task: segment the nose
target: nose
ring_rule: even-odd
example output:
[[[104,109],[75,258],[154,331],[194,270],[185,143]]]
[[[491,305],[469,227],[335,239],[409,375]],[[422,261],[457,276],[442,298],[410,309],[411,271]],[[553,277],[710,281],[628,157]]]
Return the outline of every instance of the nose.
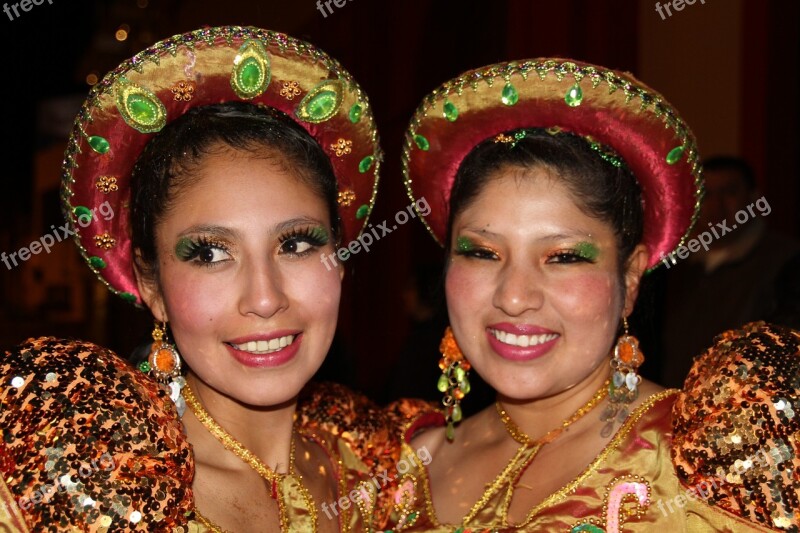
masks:
[[[534,265],[514,263],[510,261],[499,271],[495,293],[493,299],[493,305],[510,316],[519,316],[527,311],[540,309],[544,302],[544,292],[541,286],[541,278],[542,274]]]
[[[240,287],[239,310],[242,315],[254,315],[265,318],[271,317],[288,307],[289,303],[284,286],[283,275],[276,266],[262,259],[258,261],[250,261],[240,270]]]

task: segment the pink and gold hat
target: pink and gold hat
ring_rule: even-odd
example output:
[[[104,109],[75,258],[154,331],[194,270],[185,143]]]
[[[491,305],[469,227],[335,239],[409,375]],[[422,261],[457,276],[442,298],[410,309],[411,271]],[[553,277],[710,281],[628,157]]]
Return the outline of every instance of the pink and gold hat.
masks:
[[[613,152],[602,154],[630,168],[641,186],[645,218],[643,241],[650,253],[648,267],[653,268],[665,256],[682,244],[696,219],[703,192],[700,164],[694,135],[661,95],[630,75],[585,63],[562,59],[533,59],[496,64],[469,71],[444,84],[425,97],[413,117],[406,134],[402,160],[406,189],[412,200],[424,197],[430,206],[429,214],[419,216],[438,243],[444,243],[447,228],[449,199],[459,166],[472,149],[485,140],[521,128],[553,128],[582,136],[594,145]]]
[[[356,239],[365,225],[375,201],[382,154],[370,105],[361,88],[337,61],[310,44],[276,32],[250,27],[227,26],[197,30],[158,42],[109,72],[92,90],[76,119],[63,163],[62,202],[66,218],[72,224],[80,251],[90,267],[111,291],[132,302],[140,302],[133,269],[129,224],[130,176],[134,164],[152,135],[193,107],[232,101],[244,101],[273,108],[289,115],[315,139],[330,158],[338,184],[338,200],[344,240]],[[97,217],[97,208],[107,202],[114,208],[113,218]]]

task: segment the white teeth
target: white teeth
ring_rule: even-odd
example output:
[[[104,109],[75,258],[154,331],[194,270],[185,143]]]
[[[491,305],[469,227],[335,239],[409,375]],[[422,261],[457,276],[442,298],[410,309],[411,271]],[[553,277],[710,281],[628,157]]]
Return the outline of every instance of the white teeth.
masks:
[[[268,341],[264,340],[252,341],[238,345],[234,344],[231,345],[239,350],[257,354],[271,353],[287,346],[293,343],[296,337],[294,334],[282,337],[272,339]]]
[[[556,339],[559,335],[554,333],[550,334],[532,335],[517,335],[494,329],[489,329],[493,336],[503,343],[515,346],[526,347],[538,345]]]

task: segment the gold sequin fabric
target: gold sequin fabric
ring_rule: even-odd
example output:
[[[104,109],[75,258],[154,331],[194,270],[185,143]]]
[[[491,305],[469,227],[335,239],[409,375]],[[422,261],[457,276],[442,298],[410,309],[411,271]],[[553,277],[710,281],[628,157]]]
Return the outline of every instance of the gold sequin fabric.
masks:
[[[366,397],[338,384],[330,383],[319,383],[307,388],[301,396],[297,410],[299,425],[304,428],[321,430],[343,440],[358,458],[369,470],[370,480],[377,490],[377,504],[373,524],[377,527],[387,523],[398,483],[396,467],[401,456],[402,444],[400,428],[406,426],[411,419],[424,412],[434,412],[435,408],[431,404],[418,400],[400,400],[382,409]]]
[[[190,447],[169,397],[149,377],[135,370],[112,352],[86,342],[41,338],[30,340],[0,357],[0,429],[3,435],[0,450],[0,471],[32,531],[151,531],[182,531],[192,507],[191,481],[194,466]]]
[[[748,324],[741,329],[720,334],[713,346],[696,360],[674,408],[672,457],[681,483],[687,487],[699,487],[711,492],[707,502],[743,518],[776,529],[796,532],[800,530],[800,402],[800,332],[761,323]]]

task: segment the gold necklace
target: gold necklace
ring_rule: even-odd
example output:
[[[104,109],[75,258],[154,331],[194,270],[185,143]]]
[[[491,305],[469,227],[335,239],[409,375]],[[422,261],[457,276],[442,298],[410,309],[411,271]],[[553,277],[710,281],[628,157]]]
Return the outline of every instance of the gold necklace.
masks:
[[[553,441],[557,437],[572,424],[584,416],[600,403],[608,393],[608,387],[611,380],[606,380],[604,384],[599,388],[591,399],[568,418],[563,421],[560,426],[553,429],[541,438],[536,441],[523,432],[506,411],[498,399],[495,404],[498,413],[507,431],[512,438],[519,443],[528,446],[535,444],[543,445]]]
[[[278,504],[280,516],[280,526],[282,531],[288,531],[288,519],[282,486],[287,478],[297,481],[291,484],[298,490],[310,514],[313,531],[317,531],[317,524],[316,507],[308,490],[302,483],[302,477],[293,475],[295,459],[295,444],[294,431],[290,443],[290,456],[288,470],[288,474],[277,473],[266,465],[259,458],[219,425],[204,408],[194,394],[188,384],[183,388],[183,393],[186,403],[203,426],[226,448],[246,463],[268,483],[270,488],[270,495]],[[196,517],[202,524],[216,533],[225,533],[222,529],[212,523],[195,509]]]

